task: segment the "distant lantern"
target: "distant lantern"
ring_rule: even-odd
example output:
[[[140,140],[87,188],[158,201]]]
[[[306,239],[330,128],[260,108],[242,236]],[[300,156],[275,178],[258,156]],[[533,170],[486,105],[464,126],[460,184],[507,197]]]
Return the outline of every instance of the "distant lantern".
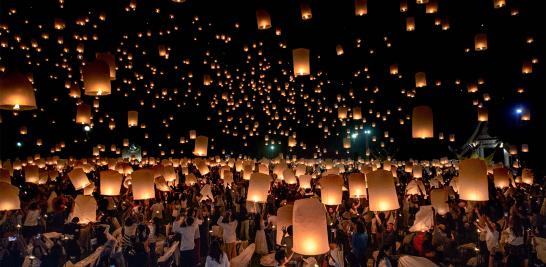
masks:
[[[262,9],[258,9],[256,12],[256,16],[258,28],[259,30],[263,30],[271,28],[271,20],[270,16],[266,11]]]
[[[87,224],[92,222],[96,222],[96,213],[98,208],[96,200],[93,196],[79,195],[74,199],[74,207],[72,212],[69,218],[79,217],[79,224]]]
[[[525,153],[529,152],[529,149],[528,144],[522,144],[521,147],[521,151]]]
[[[415,178],[422,178],[423,176],[423,169],[421,165],[414,165],[412,171],[414,179]]]
[[[300,188],[305,189],[310,189],[311,187],[311,182],[312,176],[310,175],[302,175],[298,177]]]
[[[432,189],[430,193],[431,202],[432,206],[439,215],[444,215],[448,213],[450,209],[449,207],[448,200],[448,192],[447,190],[442,188],[443,189]]]
[[[406,31],[414,31],[415,29],[415,21],[414,17],[409,17],[407,18],[406,19]]]
[[[103,195],[112,196],[116,196],[120,194],[120,191],[123,178],[121,174],[119,172],[111,170],[107,170],[105,171],[101,171],[100,174],[100,194]]]
[[[398,75],[398,68],[397,64],[391,64],[390,69],[390,74],[393,75]]]
[[[84,92],[86,95],[95,96],[109,95],[111,93],[110,70],[109,66],[105,61],[97,60],[86,64],[83,68],[82,76],[83,78],[85,90]]]
[[[73,84],[73,86],[72,84],[69,90],[69,96],[73,98],[79,98],[81,97],[81,93],[80,89],[77,85]]]
[[[365,178],[364,174],[360,173],[351,173],[348,178],[349,192],[349,196],[352,198],[359,198],[367,196],[365,180]]]
[[[76,190],[80,190],[84,188],[90,184],[91,183],[88,178],[83,169],[81,168],[74,168],[71,172],[67,173],[73,185]]]
[[[351,141],[349,137],[345,137],[347,138],[343,138],[343,148],[346,149],[350,149],[351,147]]]
[[[124,138],[122,144],[123,142],[123,146],[125,147],[128,147],[129,145],[129,140],[126,138]]]
[[[8,183],[2,182],[0,182],[0,211],[15,210],[19,210],[20,208],[19,188]]]
[[[510,186],[510,181],[509,170],[505,168],[501,167],[502,168],[494,168],[493,170],[494,186],[498,188],[505,188]]]
[[[353,110],[353,120],[360,120],[362,119],[362,115],[361,108],[359,107],[354,107]]]
[[[265,203],[269,194],[270,184],[271,178],[269,175],[261,173],[252,173],[250,178],[248,190],[247,195],[247,201],[258,203]]]
[[[522,171],[522,176],[521,174],[522,182],[526,184],[531,185],[534,183],[534,175],[532,170],[527,168],[524,168]]]
[[[116,78],[116,64],[114,55],[110,54],[112,53],[106,52],[108,53],[97,53],[96,56],[97,60],[103,61],[107,63],[109,67],[110,76],[110,80],[115,80]]]
[[[91,106],[87,104],[83,103],[81,103],[81,104],[77,106],[76,121],[76,123],[81,124],[89,125],[91,122]]]
[[[193,154],[197,156],[202,156],[206,157],[207,156],[208,142],[208,137],[204,136],[197,136],[195,140],[195,147],[193,153]]]
[[[311,198],[295,200],[293,208],[293,251],[302,255],[318,255],[327,253],[329,251],[329,247],[326,216],[324,206],[317,199]]]
[[[493,0],[494,6],[494,8],[500,8],[505,6],[506,5],[506,1],[504,0]]]
[[[524,74],[528,74],[532,73],[532,62],[528,61],[527,61],[522,64],[522,73]]]
[[[312,13],[310,5],[307,3],[302,3],[300,4],[301,14],[302,20],[308,20],[312,18]]]
[[[478,121],[481,122],[487,122],[488,120],[488,112],[487,108],[483,107],[479,107],[481,108],[478,108]]]
[[[309,49],[303,48],[298,48],[293,50],[293,63],[294,75],[296,76],[300,76],[309,75],[310,73],[310,53]]]
[[[433,133],[433,116],[432,109],[427,106],[418,106],[414,107],[412,115],[412,138],[432,138],[434,134]]]
[[[417,72],[415,75],[415,85],[417,88],[426,87],[427,85],[426,76],[425,72]]]
[[[480,159],[465,159],[459,163],[459,174],[458,183],[459,195],[460,199],[464,200],[477,201],[485,201],[489,200],[488,188],[487,171],[487,167],[484,161]]]
[[[288,146],[291,147],[295,147],[297,145],[297,141],[296,140],[293,136],[289,136],[288,139]]]
[[[512,155],[517,155],[518,153],[518,149],[516,145],[511,145],[509,148],[509,154]]]
[[[347,118],[347,114],[348,108],[346,107],[339,107],[338,110],[338,119],[341,119],[342,120]]]
[[[474,41],[475,45],[475,49],[476,51],[480,51],[487,50],[487,35],[484,33],[480,33],[476,35]]]
[[[338,205],[342,203],[342,196],[343,180],[341,176],[334,174],[329,175],[325,176],[320,179],[321,193],[321,200],[323,204],[328,205]]]
[[[194,139],[196,139],[197,135],[196,130],[190,130],[189,133],[189,138],[193,140]]]
[[[39,181],[39,170],[38,166],[34,165],[25,165],[24,168],[25,182],[29,183],[33,183],[37,184]]]
[[[283,229],[285,229],[293,223],[293,205],[288,205],[278,208],[277,212],[277,216],[275,228],[277,229],[276,234],[276,244],[281,246],[283,234]]]
[[[34,91],[31,83],[27,77],[20,73],[8,73],[4,75],[0,78],[0,109],[9,110],[29,110],[36,109],[36,103]]]
[[[163,172],[162,174],[166,182],[170,182],[174,181],[178,178],[175,170],[173,166],[166,166],[163,168]]]
[[[284,181],[288,184],[297,184],[297,180],[296,177],[293,172],[290,168],[286,168],[285,170],[284,168],[283,175]]]
[[[336,47],[336,55],[338,55],[339,56],[344,54],[344,52],[343,48],[339,43]]]
[[[128,111],[128,127],[133,127],[138,125],[138,111]]]
[[[154,182],[155,180],[152,171],[147,169],[139,169],[141,170],[134,171],[131,175],[132,179],[131,180],[133,195],[133,199],[136,200],[150,199],[155,198]]]
[[[367,0],[355,0],[355,15],[358,16],[362,16],[367,14],[368,13],[367,6]]]
[[[528,109],[523,109],[521,115],[520,119],[523,121],[529,121],[531,117],[530,112],[530,110]]]
[[[455,142],[455,134],[449,134],[449,141],[451,142]]]
[[[392,175],[392,172],[383,170],[377,170],[372,172],[371,172],[366,175],[367,179],[368,193],[369,203],[369,207],[371,211],[382,211],[395,210],[399,208],[399,204],[394,183],[394,179]]]

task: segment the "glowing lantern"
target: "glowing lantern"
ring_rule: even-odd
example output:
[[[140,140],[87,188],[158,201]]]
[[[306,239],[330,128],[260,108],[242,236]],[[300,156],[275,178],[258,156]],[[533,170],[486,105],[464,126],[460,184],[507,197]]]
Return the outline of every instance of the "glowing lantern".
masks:
[[[80,124],[84,124],[89,125],[91,122],[91,106],[84,103],[81,103],[81,104],[77,106],[76,121],[76,123]]]
[[[195,164],[198,170],[201,175],[207,175],[210,171],[208,166],[205,160],[197,160],[196,159]]]
[[[189,138],[193,140],[194,139],[196,139],[197,135],[195,130],[190,130],[189,133]]]
[[[343,140],[343,148],[348,149],[352,148],[351,147],[351,141],[349,137],[345,138]]]
[[[297,145],[297,141],[296,140],[293,136],[289,136],[288,141],[288,146],[291,147],[295,147]]]
[[[19,73],[8,73],[0,78],[0,109],[9,110],[29,110],[36,109],[36,103],[34,91],[31,83],[28,78],[24,75]]]
[[[518,150],[516,145],[511,145],[509,148],[509,154],[512,155],[516,155],[518,154]]]
[[[366,189],[365,178],[364,174],[360,173],[351,173],[348,178],[349,192],[349,196],[353,198],[358,198],[365,197],[367,194]]]
[[[414,31],[415,29],[415,19],[412,17],[408,17],[406,20],[406,29],[409,33],[409,31]]]
[[[358,16],[362,16],[366,14],[367,14],[367,0],[355,0],[355,15]]]
[[[434,189],[430,191],[431,202],[432,206],[439,215],[445,215],[448,211],[449,213],[449,206],[447,202],[448,200],[448,191],[445,189]]]
[[[343,180],[341,176],[333,174],[325,176],[320,179],[321,191],[321,199],[323,204],[328,205],[336,205],[341,204],[342,200],[342,194]]]
[[[342,46],[341,45],[337,45],[336,48],[336,55],[340,56],[344,54],[344,51]]]
[[[263,30],[271,28],[271,19],[269,15],[266,11],[262,9],[258,9],[256,12],[256,16],[258,28],[259,30]]]
[[[415,83],[417,88],[426,87],[427,85],[426,76],[425,72],[417,72],[415,75]]]
[[[96,56],[97,60],[103,61],[107,63],[109,67],[110,75],[110,80],[115,80],[116,78],[116,68],[115,57],[110,53],[97,53]]]
[[[487,108],[483,107],[479,108],[478,109],[478,121],[480,122],[484,122],[488,121],[488,112]]]
[[[524,121],[529,121],[530,119],[530,111],[527,109],[523,109],[521,115],[521,120]]]
[[[100,191],[101,195],[114,196],[120,195],[120,191],[123,178],[121,174],[116,171],[111,170],[107,170],[105,171],[101,171],[100,174]]]
[[[523,183],[531,185],[534,183],[534,175],[532,170],[530,169],[524,168],[522,171],[522,176],[521,174],[522,181]]]
[[[393,75],[397,75],[398,73],[398,68],[397,64],[391,64],[390,69],[390,74]]]
[[[487,167],[484,161],[479,159],[465,159],[459,163],[459,173],[458,186],[460,199],[464,200],[479,201],[485,201],[489,200],[488,188],[487,173]]]
[[[83,168],[74,168],[71,172],[67,173],[73,185],[76,190],[80,190],[84,188],[90,184],[90,182],[86,174],[85,173]]]
[[[193,153],[193,154],[197,156],[202,156],[206,157],[207,156],[208,142],[208,137],[204,136],[197,136],[195,140],[195,147]]]
[[[293,251],[302,255],[316,255],[323,254],[329,251],[328,235],[327,228],[327,223],[324,206],[316,199],[311,198],[295,200],[293,208]]]
[[[131,180],[133,196],[133,200],[139,200],[155,198],[154,179],[152,171],[147,169],[139,169],[141,170],[134,171],[131,175],[132,179]]]
[[[504,0],[493,0],[494,6],[494,8],[500,8],[505,6],[506,5],[506,1]]]
[[[532,63],[530,62],[524,62],[522,66],[522,73],[524,74],[528,74],[532,73]]]
[[[353,119],[356,120],[360,120],[362,119],[362,115],[361,108],[359,107],[354,107],[353,110]]]
[[[305,3],[301,3],[300,5],[301,13],[302,20],[307,20],[312,18],[312,14],[311,9],[309,4]]]
[[[95,96],[108,95],[111,93],[110,70],[109,66],[105,61],[97,60],[86,64],[83,69],[82,75],[84,83],[85,91],[84,91],[86,95]]]
[[[487,35],[484,33],[480,33],[476,35],[474,40],[475,44],[475,50],[478,51],[482,51],[487,49]]]
[[[521,151],[525,153],[529,152],[529,149],[528,144],[522,144],[521,147]]]
[[[300,76],[309,75],[310,73],[310,66],[309,59],[310,61],[309,53],[310,55],[309,49],[303,48],[293,49],[293,65],[294,75],[296,76]]]
[[[86,224],[92,222],[96,222],[96,212],[98,208],[97,203],[93,196],[78,195],[74,201],[74,207],[72,212],[69,218],[79,217],[79,224]]]
[[[277,218],[275,228],[277,229],[276,234],[276,244],[281,245],[282,237],[283,237],[283,233],[282,229],[284,229],[288,228],[288,226],[292,225],[293,213],[293,205],[287,205],[279,208],[278,207],[277,214]]]
[[[185,176],[185,182],[184,180],[185,185],[191,186],[195,184],[196,182],[197,184],[197,177],[194,175],[190,173]]]
[[[427,106],[418,106],[414,107],[412,117],[412,138],[433,138],[433,116],[432,109]]]
[[[495,187],[500,188],[504,188],[509,187],[510,183],[509,171],[505,168],[495,168],[494,170],[493,168],[494,183]]]
[[[423,170],[421,165],[414,165],[413,168],[412,173],[413,171],[413,177],[416,178],[422,178],[422,174]]]
[[[291,169],[287,168],[285,170],[284,168],[283,175],[284,181],[288,184],[296,184],[297,182],[297,180],[294,174]]]
[[[368,188],[369,208],[372,211],[385,211],[398,209],[400,207],[396,193],[394,182],[394,179],[390,171],[380,170],[375,171],[371,172],[366,175]]]
[[[298,177],[299,181],[300,188],[305,189],[309,189],[311,188],[311,184],[310,184],[312,177],[311,175],[302,175]]]
[[[347,118],[347,114],[348,108],[346,107],[339,107],[338,110],[338,117],[341,121],[342,120]]]
[[[19,188],[8,183],[2,182],[0,182],[0,211],[15,210],[16,210],[20,209]]]
[[[136,111],[128,111],[128,127],[138,126],[138,112]]]
[[[268,175],[260,173],[253,173],[250,178],[248,190],[247,195],[247,201],[251,201],[257,203],[264,203],[267,201],[267,197],[269,193],[271,177]]]
[[[37,184],[39,181],[39,170],[38,166],[32,165],[27,165],[24,167],[25,181],[25,182],[29,183],[33,183]]]
[[[177,179],[177,175],[173,166],[165,166],[163,169],[163,173],[162,175],[164,178],[166,182],[171,182]]]

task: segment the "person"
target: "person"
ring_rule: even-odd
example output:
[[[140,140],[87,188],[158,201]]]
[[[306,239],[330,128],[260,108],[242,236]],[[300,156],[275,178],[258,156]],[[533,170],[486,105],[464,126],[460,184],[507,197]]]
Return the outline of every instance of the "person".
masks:
[[[356,231],[352,233],[351,240],[351,252],[356,258],[359,263],[364,266],[366,263],[366,257],[368,241],[368,235],[364,223],[361,221],[356,221]]]
[[[385,248],[381,248],[378,253],[375,263],[374,267],[391,267],[392,265],[388,256],[385,252]]]
[[[41,213],[37,203],[35,202],[34,202],[30,204],[26,213],[25,219],[23,225],[23,235],[27,240],[31,237],[35,236],[40,232],[39,230],[40,226],[39,225],[40,215]]]
[[[66,243],[66,251],[67,255],[71,260],[75,262],[79,260],[81,255],[81,249],[78,243],[80,236],[80,231],[79,218],[74,216],[70,223],[64,225],[63,230],[64,235],[65,233]]]
[[[487,216],[484,216],[477,212],[478,218],[479,216],[479,221],[484,223],[484,225],[476,224],[479,230],[485,233],[485,240],[487,251],[489,255],[488,260],[488,267],[493,267],[495,262],[495,255],[497,250],[499,246],[499,232],[500,226],[496,223],[491,222]]]
[[[255,242],[256,247],[255,248],[255,253],[259,254],[260,255],[264,255],[268,253],[269,252],[267,244],[266,237],[264,229],[265,227],[263,217],[259,214],[261,213],[257,213],[255,216],[255,223],[256,227]]]
[[[330,249],[326,256],[327,264],[328,266],[337,267],[344,267],[344,259],[343,252],[340,248],[336,242],[330,242],[329,247]]]
[[[220,244],[218,241],[215,240],[210,244],[209,253],[207,257],[206,256],[205,267],[229,267],[230,263],[226,253],[221,250]]]
[[[237,256],[236,249],[236,230],[238,222],[234,218],[230,212],[226,212],[224,215],[226,216],[226,220],[224,221],[225,216],[220,216],[217,223],[223,230],[223,240],[226,246],[226,251],[229,260]]]
[[[506,240],[505,251],[506,249],[506,257],[505,261],[507,266],[523,266],[525,250],[524,241],[524,229],[520,218],[518,214],[514,214],[510,216],[509,225],[506,230],[508,234],[508,238]]]
[[[275,267],[285,267],[288,262],[290,262],[291,259],[293,254],[290,254],[287,258],[286,254],[287,255],[284,250],[280,249],[275,252]]]
[[[195,246],[195,234],[198,229],[199,224],[202,224],[199,220],[189,216],[173,222],[173,232],[181,235],[180,244],[180,261],[182,267],[191,267],[196,266],[197,262],[196,262],[194,250]]]

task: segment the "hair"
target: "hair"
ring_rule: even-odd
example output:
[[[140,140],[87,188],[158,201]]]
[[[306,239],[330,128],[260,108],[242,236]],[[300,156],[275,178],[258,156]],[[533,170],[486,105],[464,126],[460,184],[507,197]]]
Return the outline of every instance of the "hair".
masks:
[[[519,216],[515,215],[516,216],[512,216],[511,226],[511,230],[517,238],[518,237],[523,236],[523,227]]]
[[[362,221],[358,221],[356,224],[356,232],[359,233],[365,233],[366,231],[366,229],[364,223]]]
[[[217,240],[213,240],[210,246],[209,253],[209,257],[210,257],[215,261],[220,264],[222,259],[223,252],[221,249],[219,242]]]
[[[193,224],[194,220],[194,218],[190,216],[188,216],[187,218],[186,216],[185,224],[186,222],[186,226],[191,226]]]
[[[293,236],[293,226],[291,225],[290,224],[287,228],[287,232],[289,236]]]
[[[126,218],[125,222],[125,226],[129,227],[133,225],[135,222],[135,221],[133,217],[129,217],[127,218]]]

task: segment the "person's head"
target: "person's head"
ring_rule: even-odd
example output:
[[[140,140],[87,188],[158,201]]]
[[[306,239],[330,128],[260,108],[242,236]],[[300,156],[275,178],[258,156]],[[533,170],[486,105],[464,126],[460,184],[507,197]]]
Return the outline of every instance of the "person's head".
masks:
[[[125,226],[129,227],[133,225],[135,223],[135,219],[132,217],[128,217],[125,221]]]
[[[188,226],[193,225],[194,221],[194,218],[190,216],[189,216],[185,218],[185,224]]]
[[[391,232],[394,231],[394,224],[392,222],[388,222],[390,223],[387,223],[386,230],[387,232]]]
[[[290,236],[294,235],[293,234],[293,226],[291,225],[290,224],[287,228],[287,234]]]
[[[79,221],[79,217],[75,217],[70,221],[74,224],[78,224],[80,220]]]
[[[356,232],[359,233],[365,233],[366,229],[364,223],[362,221],[358,221],[357,223],[356,221]]]
[[[221,263],[222,256],[223,252],[221,249],[219,242],[217,240],[213,240],[210,246],[209,252],[209,256],[215,261],[219,263]]]

